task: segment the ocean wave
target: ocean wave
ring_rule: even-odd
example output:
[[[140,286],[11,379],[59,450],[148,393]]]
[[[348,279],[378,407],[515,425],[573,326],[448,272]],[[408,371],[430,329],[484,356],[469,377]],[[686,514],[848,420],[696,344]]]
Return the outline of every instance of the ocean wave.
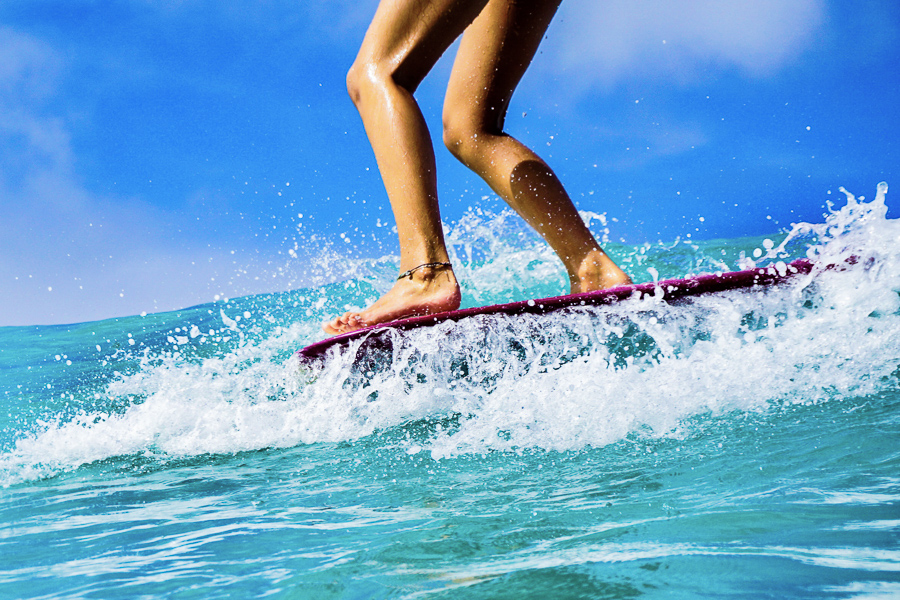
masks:
[[[302,371],[290,354],[321,336],[318,323],[335,312],[368,304],[391,283],[393,257],[358,262],[353,278],[307,289],[205,305],[173,314],[104,322],[103,348],[68,367],[82,374],[71,383],[31,391],[30,401],[44,408],[8,424],[0,460],[0,481],[6,484],[43,477],[115,456],[182,457],[360,439],[419,423],[432,423],[425,435],[397,444],[406,453],[428,452],[435,459],[492,451],[517,452],[527,449],[565,451],[614,444],[637,434],[648,438],[685,435],[686,422],[695,416],[766,410],[773,405],[819,403],[897,390],[900,368],[900,223],[885,218],[885,183],[871,202],[861,202],[848,193],[847,204],[817,224],[795,224],[790,231],[769,238],[606,246],[636,281],[747,267],[807,256],[818,265],[810,274],[762,291],[738,291],[702,296],[672,307],[652,297],[603,308],[586,307],[543,317],[482,317],[407,333],[397,338],[391,353],[361,369],[350,352],[332,358],[317,372]],[[509,216],[473,212],[447,230],[467,306],[565,293],[565,276],[548,249]],[[62,346],[53,364],[64,365],[77,353]],[[602,238],[605,221],[596,215],[584,215]],[[64,343],[84,348],[97,339],[84,335]]]

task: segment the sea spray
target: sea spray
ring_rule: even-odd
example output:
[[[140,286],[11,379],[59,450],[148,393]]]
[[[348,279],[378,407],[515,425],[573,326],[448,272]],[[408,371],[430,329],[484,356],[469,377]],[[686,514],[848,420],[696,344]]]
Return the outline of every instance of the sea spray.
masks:
[[[0,466],[4,484],[41,477],[117,456],[149,456],[156,460],[310,444],[375,440],[394,431],[416,431],[412,437],[388,435],[406,453],[428,452],[434,459],[487,452],[565,451],[604,446],[637,436],[650,439],[685,435],[685,426],[699,417],[766,410],[774,406],[834,401],[896,389],[900,362],[899,235],[897,222],[884,219],[885,185],[869,204],[852,199],[820,224],[797,224],[786,235],[748,241],[671,243],[610,250],[636,281],[650,280],[655,270],[661,278],[738,268],[742,260],[764,265],[808,255],[822,268],[777,288],[703,296],[672,307],[651,297],[608,308],[581,308],[545,317],[475,319],[405,334],[375,368],[361,371],[348,355],[335,357],[316,373],[299,373],[291,353],[321,336],[318,323],[347,306],[363,306],[392,280],[395,259],[378,259],[361,279],[179,311],[176,321],[149,314],[150,333],[140,334],[128,319],[102,324],[115,352],[103,352],[100,383],[71,388],[69,403],[75,408],[9,427]],[[450,236],[469,304],[491,303],[544,295],[564,284],[561,269],[548,250],[511,220],[472,213]]]

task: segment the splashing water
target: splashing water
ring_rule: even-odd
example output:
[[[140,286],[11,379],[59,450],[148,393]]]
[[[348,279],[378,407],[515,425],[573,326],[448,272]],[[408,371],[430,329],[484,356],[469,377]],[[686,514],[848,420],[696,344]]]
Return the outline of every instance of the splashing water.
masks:
[[[886,598],[900,593],[897,546],[900,454],[900,223],[886,219],[884,183],[872,202],[849,201],[819,224],[801,224],[770,238],[605,247],[637,282],[754,266],[773,267],[806,255],[817,263],[812,272],[777,286],[696,297],[674,306],[649,298],[537,317],[480,317],[396,336],[390,353],[335,354],[317,371],[302,370],[292,354],[320,337],[319,323],[337,312],[372,302],[397,274],[397,258],[347,261],[327,247],[310,268],[321,281],[306,289],[230,300],[167,313],[58,327],[0,328],[0,593],[20,598],[76,597],[553,598]],[[565,293],[565,277],[555,257],[515,219],[473,211],[446,232],[468,306]]]
[[[808,255],[818,265],[811,274],[771,289],[704,296],[673,306],[651,298],[624,302],[613,308],[582,308],[544,317],[480,317],[405,334],[376,368],[362,372],[345,356],[334,357],[317,373],[302,373],[290,354],[321,336],[317,325],[332,313],[371,302],[390,282],[396,258],[373,260],[360,278],[293,292],[232,300],[182,311],[78,326],[75,331],[44,328],[42,335],[58,343],[56,359],[6,397],[31,408],[5,423],[0,456],[0,479],[5,484],[42,477],[112,457],[132,455],[158,460],[325,442],[353,441],[387,431],[406,431],[394,444],[411,454],[427,451],[434,459],[496,450],[517,453],[529,449],[567,451],[603,446],[633,438],[684,437],[696,418],[872,395],[897,388],[900,362],[900,225],[885,219],[887,185],[882,183],[873,202],[863,203],[847,192],[847,206],[830,212],[823,224],[797,224],[777,243],[765,239],[755,261],[747,256],[761,240],[737,239],[732,247],[700,242],[638,246],[605,245],[636,281],[769,264]],[[454,262],[464,283],[464,306],[565,293],[563,272],[547,248],[505,214],[471,213],[448,231]],[[117,352],[90,352],[92,341],[101,338]]]

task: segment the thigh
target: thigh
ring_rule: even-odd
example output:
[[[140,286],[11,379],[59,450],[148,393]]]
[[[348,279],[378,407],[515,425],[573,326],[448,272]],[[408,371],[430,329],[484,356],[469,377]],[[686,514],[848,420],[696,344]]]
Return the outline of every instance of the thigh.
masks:
[[[445,101],[445,113],[464,113],[480,129],[501,131],[509,102],[515,89],[531,62],[561,0],[489,0],[483,10],[465,31],[454,65]]]
[[[445,51],[476,17],[484,6],[487,0],[382,0],[368,29],[356,60],[357,65],[367,68],[384,69],[402,86],[413,91]]]

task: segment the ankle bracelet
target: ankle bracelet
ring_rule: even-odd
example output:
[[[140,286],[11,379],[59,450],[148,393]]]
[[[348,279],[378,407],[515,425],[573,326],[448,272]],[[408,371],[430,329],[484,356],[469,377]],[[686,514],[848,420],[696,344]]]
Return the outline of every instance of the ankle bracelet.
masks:
[[[428,267],[434,268],[437,267],[443,267],[452,268],[452,264],[448,262],[434,262],[430,263],[427,263],[420,265],[402,273],[398,276],[397,281],[408,277],[412,280],[412,274],[418,270]]]

